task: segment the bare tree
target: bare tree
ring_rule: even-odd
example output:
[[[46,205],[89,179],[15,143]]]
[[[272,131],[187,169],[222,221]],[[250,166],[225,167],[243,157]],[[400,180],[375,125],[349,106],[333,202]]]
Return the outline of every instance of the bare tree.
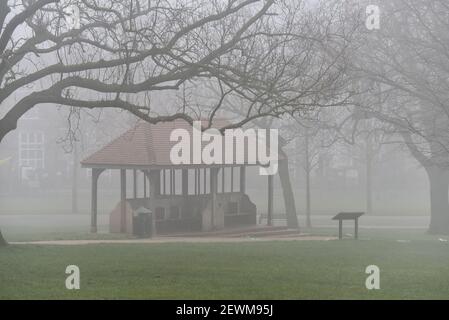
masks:
[[[343,103],[348,97],[337,93],[345,64],[344,57],[352,30],[340,26],[343,15],[334,12],[336,1],[332,5],[306,6],[295,1],[249,0],[208,1],[204,0],[175,1],[167,0],[148,1],[144,0],[0,0],[0,141],[15,128],[20,117],[36,105],[60,105],[86,109],[115,109],[124,110],[150,123],[183,119],[191,123],[198,116],[190,107],[154,109],[148,101],[153,92],[176,92],[187,83],[195,83],[200,86],[207,81],[216,88],[215,103],[209,103],[208,114],[211,121],[228,99],[243,101],[243,112],[227,128],[240,127],[256,119],[300,113],[304,110]],[[23,87],[33,91],[12,104],[10,96]]]
[[[303,119],[296,119],[297,123],[294,128],[295,128],[296,144],[295,152],[296,156],[296,167],[301,168],[304,173],[305,179],[304,183],[305,193],[305,204],[306,226],[310,228],[312,225],[312,221],[311,217],[312,213],[312,203],[311,199],[312,195],[312,185],[311,176],[314,168],[317,166],[319,157],[329,146],[324,146],[328,142],[325,136],[328,132],[320,125],[320,122]]]
[[[237,125],[242,126],[250,119],[253,125],[263,128],[270,128],[274,126],[281,129],[282,142],[280,151],[285,159],[279,165],[279,171],[285,206],[288,226],[295,228],[298,226],[295,200],[290,180],[289,165],[289,158],[286,151],[288,143],[303,129],[308,126],[303,124],[308,123],[315,135],[331,130],[335,133],[346,123],[337,109],[341,108],[345,109],[344,114],[348,114],[348,108],[352,108],[351,99],[353,92],[348,89],[346,70],[348,51],[352,37],[358,26],[353,24],[346,25],[341,19],[344,15],[344,7],[340,1],[318,1],[310,8],[303,2],[291,1],[288,6],[290,14],[288,20],[283,23],[283,34],[292,35],[288,40],[276,43],[276,49],[279,53],[275,62],[275,75],[272,79],[274,86],[281,94],[276,95],[276,99],[263,101],[233,96],[225,101],[223,110],[227,116],[245,119]],[[319,113],[330,113],[324,111],[331,109],[340,115],[336,117],[342,121],[339,125],[334,121],[329,121],[325,126],[322,122],[321,132],[316,126],[319,122],[315,119]],[[311,226],[310,217],[310,195],[306,198],[307,206],[307,226]],[[221,97],[225,93],[221,87],[211,89]],[[255,110],[264,110],[265,115],[264,119],[259,119],[260,112],[251,113]],[[259,61],[265,60],[265,53],[259,52]],[[311,160],[311,155],[305,154],[306,159]],[[313,164],[306,170],[310,174]],[[215,116],[215,110],[208,115]],[[340,136],[334,133],[333,139]],[[330,117],[335,120],[336,116]]]
[[[0,104],[2,115],[0,119],[0,141],[11,131],[15,129],[21,116],[36,105],[61,105],[88,109],[99,108],[112,108],[125,110],[150,123],[180,119],[192,122],[194,117],[186,112],[162,112],[152,109],[147,103],[148,93],[178,90],[186,81],[219,80],[241,96],[251,98],[261,105],[274,99],[278,92],[264,72],[274,68],[271,58],[278,53],[268,48],[265,62],[253,58],[251,46],[260,38],[260,43],[274,44],[264,39],[280,37],[283,42],[286,36],[273,34],[270,27],[274,20],[269,10],[273,8],[274,0],[187,1],[177,2],[166,0],[151,1],[125,0],[83,0],[79,1],[35,0],[0,0]],[[11,95],[22,88],[30,88],[33,92],[22,97],[15,103],[11,104]],[[68,8],[79,14],[79,23],[71,24],[67,22]],[[260,110],[252,118],[265,116],[269,111]]]
[[[325,108],[319,108],[310,111],[302,115],[295,115],[289,122],[284,125],[286,133],[285,136],[289,142],[295,140],[295,145],[290,145],[290,154],[295,156],[295,166],[304,172],[305,178],[304,184],[305,190],[305,205],[306,223],[307,227],[312,227],[312,172],[319,164],[323,156],[331,154],[336,146],[350,144],[354,144],[354,128],[352,125],[352,119],[353,105],[347,105],[347,101],[345,100],[338,105]]]
[[[182,118],[191,121],[191,117],[184,113],[157,115],[144,103],[141,93],[165,90],[177,90],[186,80],[219,79],[231,86],[240,88],[241,92],[267,92],[265,79],[261,78],[260,65],[255,64],[247,47],[254,37],[272,37],[263,27],[267,22],[267,14],[274,1],[247,0],[243,1],[234,0],[226,3],[194,1],[175,7],[168,1],[149,2],[146,7],[138,0],[120,1],[67,1],[65,7],[55,0],[21,1],[8,1],[2,0],[2,34],[0,40],[0,76],[1,82],[0,101],[2,105],[11,94],[22,87],[40,84],[40,89],[24,97],[8,110],[0,120],[0,139],[16,127],[17,121],[23,114],[37,104],[57,104],[85,108],[117,108],[126,110],[143,119],[152,123]],[[79,28],[64,31],[64,18],[66,6],[77,3],[81,17]],[[94,93],[89,100],[83,98],[87,92]]]
[[[373,214],[373,179],[376,175],[375,169],[375,165],[379,162],[382,149],[383,146],[390,143],[395,143],[391,141],[397,134],[396,129],[388,123],[384,123],[369,116],[365,118],[367,114],[359,113],[357,108],[353,116],[355,119],[356,125],[353,132],[354,139],[354,143],[344,145],[348,148],[349,147],[351,152],[355,152],[355,156],[352,157],[363,168],[362,175],[364,182],[365,190],[365,208],[367,214]]]
[[[365,108],[367,115],[394,126],[413,156],[425,168],[430,184],[431,220],[429,233],[449,233],[449,205],[448,198],[449,176],[449,135],[447,129],[449,125],[449,109],[448,105],[449,79],[448,39],[449,25],[447,14],[449,8],[447,2],[442,0],[401,0],[383,4],[380,30],[364,34],[361,38],[363,42],[357,55],[355,71],[357,76],[364,79],[365,93],[372,91],[371,99],[366,99],[360,106]]]

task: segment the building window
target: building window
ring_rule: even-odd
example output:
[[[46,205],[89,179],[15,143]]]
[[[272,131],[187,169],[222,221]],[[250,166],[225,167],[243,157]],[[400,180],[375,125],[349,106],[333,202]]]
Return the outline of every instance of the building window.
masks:
[[[33,132],[20,132],[19,137],[19,167],[27,167],[35,169],[43,169],[45,164],[44,161],[44,134],[39,131]]]

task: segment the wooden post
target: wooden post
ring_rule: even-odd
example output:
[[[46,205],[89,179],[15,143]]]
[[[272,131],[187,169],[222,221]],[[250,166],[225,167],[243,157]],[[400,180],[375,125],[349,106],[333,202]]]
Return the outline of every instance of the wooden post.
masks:
[[[231,183],[230,181],[231,187],[231,192],[235,191],[234,190],[234,167],[231,167]]]
[[[97,213],[98,185],[98,179],[100,175],[104,170],[105,169],[93,168],[92,171],[92,179],[91,184],[92,182],[91,191],[91,232],[96,234],[97,230]]]
[[[268,175],[268,205],[267,220],[267,224],[268,226],[272,226],[273,206],[273,190],[274,192],[273,183],[273,175]]]
[[[188,169],[182,169],[182,195],[184,196],[188,196]]]
[[[203,171],[203,193],[206,194],[207,192],[206,193],[207,189],[206,191],[207,181],[207,177],[206,170],[208,169],[204,168]]]
[[[125,234],[126,230],[126,169],[120,169],[120,180],[121,200],[121,215],[120,232]]]
[[[133,198],[136,199],[137,197],[137,173],[136,169],[133,169]]]
[[[163,170],[163,193],[165,196],[167,192],[166,189],[166,171],[165,169],[161,169]]]
[[[225,167],[223,167],[221,168],[222,172],[222,193],[225,193]]]
[[[240,192],[242,193],[246,193],[246,168],[245,166],[241,166],[240,169]]]
[[[198,194],[201,194],[201,170],[199,167],[198,172],[198,177],[197,175],[198,183]]]
[[[147,196],[147,178],[146,171],[143,171],[143,188],[144,198],[148,197]]]
[[[342,226],[342,221],[340,218],[339,223],[339,238],[341,241],[342,237],[342,231],[343,233]]]
[[[210,171],[210,182],[211,202],[211,225],[213,229],[215,225],[216,202],[217,194],[217,186],[218,168],[211,168]]]
[[[150,199],[154,199],[155,196],[160,195],[161,195],[161,170],[150,170],[149,175],[149,195]]]
[[[354,238],[357,239],[358,239],[358,218],[355,218],[354,223],[355,221],[355,231]]]
[[[197,176],[198,184],[197,182],[198,190],[198,194],[201,194],[201,169],[198,168],[197,171]]]
[[[176,172],[173,168],[172,171],[172,184],[171,182],[172,188],[172,195],[175,195],[176,193]]]
[[[176,193],[176,173],[175,169],[172,169],[173,174],[172,175],[172,191],[173,189],[172,194],[175,195]]]
[[[170,186],[169,191],[170,195],[172,195],[175,193],[173,192],[174,186],[174,178],[173,169],[169,169],[169,174]]]
[[[197,189],[197,170],[196,168],[192,170],[194,170],[194,194],[196,195],[198,194]]]

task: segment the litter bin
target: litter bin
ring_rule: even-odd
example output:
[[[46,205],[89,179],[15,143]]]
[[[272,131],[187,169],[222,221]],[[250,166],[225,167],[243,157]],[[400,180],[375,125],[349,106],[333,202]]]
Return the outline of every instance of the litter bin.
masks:
[[[153,216],[152,211],[147,209],[148,208],[141,207],[135,211],[135,215],[133,217],[133,234],[138,237],[141,238],[151,238],[153,234],[152,229],[153,220]]]

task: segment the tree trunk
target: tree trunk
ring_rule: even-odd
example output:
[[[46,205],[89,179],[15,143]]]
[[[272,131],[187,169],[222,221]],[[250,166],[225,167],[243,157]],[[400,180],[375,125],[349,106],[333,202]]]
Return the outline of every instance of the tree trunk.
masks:
[[[297,153],[297,157],[295,163],[295,188],[299,188],[301,184],[301,173],[303,169],[302,161],[303,161],[302,157],[302,153],[301,153],[297,151],[301,150],[301,141],[298,137],[295,142],[295,146]]]
[[[0,247],[8,245],[7,244],[7,243],[5,239],[4,239],[2,235],[1,230],[0,231]]]
[[[433,166],[426,169],[428,175],[430,187],[431,219],[429,229],[429,233],[434,234],[449,234],[449,201],[448,197],[449,181],[449,170],[437,166]]]
[[[305,141],[305,169],[306,197],[306,226],[311,228],[311,192],[310,187],[311,189],[310,183],[311,163],[309,149],[309,139],[307,131],[306,130]]]
[[[6,131],[6,128],[3,128],[3,125],[0,120],[0,144],[1,142],[5,136],[9,131]],[[8,245],[7,244],[7,243],[5,239],[4,239],[2,235],[1,230],[0,231],[0,247]],[[2,3],[3,5],[3,2]]]
[[[310,171],[307,171],[306,174],[306,224],[308,228],[312,227],[311,218],[311,198],[310,175]]]
[[[446,163],[446,150],[438,143],[434,141],[430,141],[430,148],[431,152],[430,156],[426,156],[422,151],[420,151],[411,138],[411,133],[402,133],[405,142],[411,153],[425,169],[429,180],[430,192],[430,203],[431,219],[428,232],[432,234],[449,234],[449,201],[448,197],[449,185],[449,168],[445,169],[437,164]],[[432,133],[431,127],[429,132]]]
[[[299,227],[297,219],[296,209],[294,196],[292,188],[290,179],[290,175],[288,167],[288,159],[284,152],[285,159],[280,160],[278,169],[283,193],[287,219],[287,226],[290,228],[297,228]]]

